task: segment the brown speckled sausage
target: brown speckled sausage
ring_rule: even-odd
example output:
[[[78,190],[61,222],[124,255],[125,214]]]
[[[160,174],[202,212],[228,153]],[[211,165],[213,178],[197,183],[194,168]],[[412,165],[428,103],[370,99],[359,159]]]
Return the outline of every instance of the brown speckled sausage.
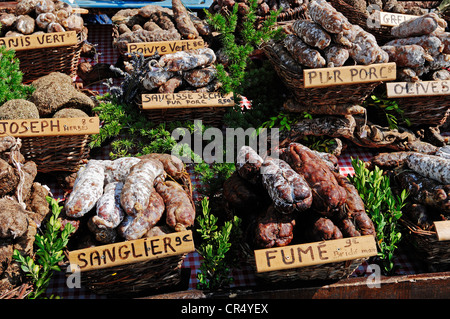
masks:
[[[103,193],[105,169],[103,162],[98,160],[90,160],[86,166],[77,173],[77,177],[74,183],[73,189],[65,204],[65,209],[67,216],[75,218],[81,217],[91,210],[96,204],[96,203]]]
[[[300,19],[293,22],[292,29],[296,35],[300,38],[307,44],[314,47],[318,48],[322,50],[329,46],[331,42],[331,38],[329,34],[318,24],[314,22],[309,20]]]
[[[195,218],[195,209],[188,194],[178,182],[169,181],[161,182],[156,185],[156,191],[160,194],[164,201],[166,208],[166,224],[177,231],[182,231],[194,224]]]
[[[258,217],[257,222],[257,226],[255,232],[255,245],[260,248],[282,247],[287,245],[293,240],[293,232],[295,224],[295,220],[293,216],[279,213],[271,204],[265,213]]]
[[[253,184],[257,184],[260,180],[260,168],[264,161],[258,153],[249,146],[243,146],[239,151],[236,160],[236,170],[241,177]]]
[[[135,217],[145,209],[148,205],[150,196],[154,189],[154,185],[157,181],[164,180],[165,174],[162,163],[153,159],[140,160],[141,161],[133,166],[125,180],[120,200],[123,208],[127,214]]]
[[[116,228],[120,224],[124,217],[125,213],[121,206],[120,201],[120,197],[123,187],[123,182],[113,182],[105,185],[103,195],[99,199],[96,204],[96,216],[92,216],[92,221],[100,228]]]

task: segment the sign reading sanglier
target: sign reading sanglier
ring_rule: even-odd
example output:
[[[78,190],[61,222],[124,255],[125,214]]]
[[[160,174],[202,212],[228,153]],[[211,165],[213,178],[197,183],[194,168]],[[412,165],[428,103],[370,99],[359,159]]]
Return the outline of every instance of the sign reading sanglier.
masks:
[[[276,270],[296,268],[314,265],[331,263],[370,257],[377,255],[377,248],[374,236],[370,235],[339,239],[310,243],[263,249],[254,251],[257,269],[258,272],[264,272]]]
[[[74,45],[78,43],[77,35],[75,31],[69,31],[65,32],[58,32],[50,33],[34,34],[15,37],[6,37],[0,38],[0,45],[4,46],[8,49],[13,49],[16,51],[28,50],[40,48],[46,48],[68,46]]]
[[[329,68],[308,69],[304,69],[304,88],[322,87],[342,85],[387,81],[396,79],[396,65],[393,61],[389,63],[383,63],[367,65],[359,65]]]
[[[180,255],[186,253],[193,252],[195,249],[192,235],[192,231],[188,231],[176,232],[164,235],[145,238],[92,247],[84,249],[69,252],[69,261],[71,265],[75,265],[79,267],[80,271],[84,271],[100,269],[116,266],[172,256]]]
[[[83,117],[81,118],[52,118],[30,119],[0,120],[0,137],[6,136],[21,137],[32,137],[55,136],[82,135],[99,134],[99,117]]]

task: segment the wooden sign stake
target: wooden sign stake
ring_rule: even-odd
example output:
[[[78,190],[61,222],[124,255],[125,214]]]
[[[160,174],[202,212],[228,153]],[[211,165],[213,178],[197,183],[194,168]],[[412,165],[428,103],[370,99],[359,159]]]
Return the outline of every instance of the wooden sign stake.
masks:
[[[307,266],[359,259],[377,255],[377,248],[374,236],[370,235],[362,236],[332,240],[311,243],[264,249],[254,251],[256,263],[257,272],[264,272],[277,270],[303,267]]]
[[[304,69],[303,73],[304,83],[304,88],[308,88],[323,87],[343,85],[387,81],[396,79],[396,64],[392,62],[390,63],[383,63],[368,65],[360,65],[331,68]]]
[[[98,246],[69,252],[69,261],[73,272],[77,265],[81,272],[85,271],[101,269],[122,265],[179,255],[186,253],[193,252],[195,249],[191,230],[187,231],[170,233],[170,234],[139,239]]]

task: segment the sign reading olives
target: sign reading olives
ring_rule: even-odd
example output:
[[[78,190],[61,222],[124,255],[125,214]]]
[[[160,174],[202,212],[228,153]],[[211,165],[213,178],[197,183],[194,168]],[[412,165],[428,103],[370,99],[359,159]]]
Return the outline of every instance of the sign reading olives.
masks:
[[[407,82],[394,82],[386,83],[387,95],[388,98],[404,97],[415,96],[422,96],[445,95],[450,95],[450,81],[441,80],[439,81],[429,81]]]
[[[70,46],[76,44],[78,41],[77,36],[75,31],[69,31],[67,32],[59,32],[49,33],[35,34],[13,37],[6,37],[0,38],[0,45],[2,45],[9,49],[13,49],[16,51],[27,50],[39,48],[46,48],[55,47]]]
[[[157,259],[172,256],[180,255],[186,253],[193,252],[195,249],[191,230],[171,233],[170,234],[121,242],[72,251],[69,254],[69,261],[71,265],[76,265],[83,271],[106,268],[121,265],[134,263],[153,259]]]
[[[304,69],[304,87],[307,88],[332,86],[374,82],[394,80],[396,79],[396,64],[391,62],[392,63],[383,63],[368,65],[359,65],[328,68]]]
[[[257,271],[261,272],[302,267],[351,260],[373,256],[377,255],[377,247],[375,241],[374,236],[370,235],[338,239],[311,243],[264,249],[254,251],[256,261]]]

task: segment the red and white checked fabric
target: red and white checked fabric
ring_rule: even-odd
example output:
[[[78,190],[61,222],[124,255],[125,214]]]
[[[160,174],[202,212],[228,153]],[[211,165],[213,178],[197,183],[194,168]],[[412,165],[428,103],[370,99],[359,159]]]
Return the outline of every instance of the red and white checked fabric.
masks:
[[[89,32],[88,39],[90,43],[97,45],[97,49],[100,54],[98,58],[98,63],[106,63],[114,65],[118,58],[119,54],[112,46],[112,25],[94,25],[89,27]],[[62,297],[66,299],[103,299],[108,297],[102,295],[94,294],[84,287],[78,288],[69,288],[66,283],[66,275],[62,272],[56,272],[47,290],[47,296],[53,295]],[[360,148],[355,146],[349,146],[339,158],[340,172],[345,176],[355,174],[351,162],[351,158],[358,158],[366,162],[372,158],[373,154],[372,150]],[[191,269],[189,284],[189,289],[195,289],[198,283],[197,278],[202,258],[197,252],[193,252],[187,255],[182,265],[182,268]],[[232,269],[232,276],[234,280],[231,287],[248,287],[256,285],[255,274],[248,266],[240,269]],[[399,252],[394,262],[399,266],[396,274],[401,275],[412,274],[422,271],[419,267],[408,260],[407,256]],[[200,184],[199,178],[194,172],[192,166],[186,167],[191,175],[191,181],[193,189],[194,200],[200,200],[197,190]],[[63,198],[64,192],[59,186],[57,182],[52,180],[47,180],[46,183],[50,188],[55,198]],[[100,151],[96,150],[94,158],[99,159],[109,159],[110,148],[104,147]],[[103,94],[107,92],[107,88],[102,82],[86,87],[92,90]],[[356,270],[352,276],[364,276],[368,275],[366,271],[368,264],[363,262]],[[241,108],[251,108],[251,102],[244,98],[241,104]]]

